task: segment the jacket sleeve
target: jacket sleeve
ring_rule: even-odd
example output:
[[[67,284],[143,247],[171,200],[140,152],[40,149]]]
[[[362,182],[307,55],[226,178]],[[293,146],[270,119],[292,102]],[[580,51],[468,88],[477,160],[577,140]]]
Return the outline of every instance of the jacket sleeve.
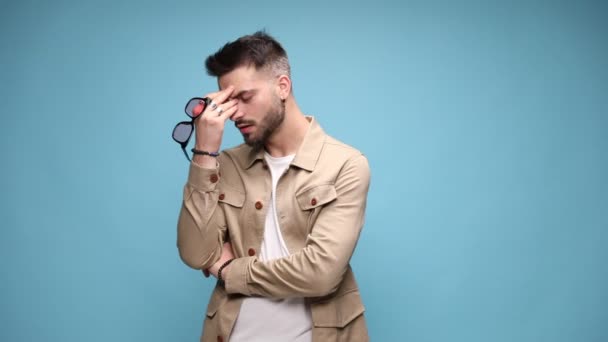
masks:
[[[220,181],[219,165],[214,169],[206,169],[192,162],[190,166],[188,180],[184,188],[182,207],[179,214],[177,229],[177,245],[180,257],[185,264],[195,269],[206,269],[212,266],[221,256],[221,248],[226,236],[226,225],[222,209],[218,204],[219,191],[217,187]]]
[[[255,257],[236,258],[231,264],[225,280],[227,293],[239,293],[250,296],[260,296],[277,298],[325,296],[337,290],[347,270],[364,222],[364,215],[370,179],[369,165],[364,155],[357,155],[345,163],[334,184],[337,195],[336,199],[325,206],[319,214],[303,249],[286,257],[266,262],[262,262]]]

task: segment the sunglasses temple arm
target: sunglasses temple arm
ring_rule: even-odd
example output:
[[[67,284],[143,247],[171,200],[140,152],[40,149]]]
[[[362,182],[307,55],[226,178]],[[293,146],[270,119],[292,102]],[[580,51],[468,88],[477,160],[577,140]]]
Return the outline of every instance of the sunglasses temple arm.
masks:
[[[182,149],[184,153],[184,155],[185,155],[189,162],[191,162],[191,161],[190,157],[189,157],[187,152],[185,148],[182,148]]]

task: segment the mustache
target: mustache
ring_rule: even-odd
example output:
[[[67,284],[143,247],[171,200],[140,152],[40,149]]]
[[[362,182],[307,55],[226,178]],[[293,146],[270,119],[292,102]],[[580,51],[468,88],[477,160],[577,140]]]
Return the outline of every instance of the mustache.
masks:
[[[255,123],[255,121],[251,120],[237,120],[239,121],[235,121],[234,123],[237,128],[243,126],[247,126],[256,124]]]

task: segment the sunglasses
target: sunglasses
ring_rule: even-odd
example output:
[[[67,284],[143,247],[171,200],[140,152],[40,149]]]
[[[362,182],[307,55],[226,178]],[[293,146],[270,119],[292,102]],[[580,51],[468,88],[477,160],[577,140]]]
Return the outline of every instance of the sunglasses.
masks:
[[[187,152],[186,148],[194,130],[194,122],[204,111],[211,101],[209,98],[201,98],[195,97],[188,101],[185,107],[185,113],[192,119],[189,121],[183,121],[178,123],[173,130],[172,137],[181,147],[188,161],[192,161]]]

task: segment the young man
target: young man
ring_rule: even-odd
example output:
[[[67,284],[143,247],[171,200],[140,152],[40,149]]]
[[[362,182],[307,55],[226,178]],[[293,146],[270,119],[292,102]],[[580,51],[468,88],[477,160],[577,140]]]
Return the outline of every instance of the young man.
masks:
[[[286,53],[279,43],[264,32],[258,32],[227,44],[206,60],[207,73],[218,78],[219,91],[205,95],[211,100],[195,123],[196,142],[178,223],[178,249],[184,264],[219,278],[207,308],[201,341],[281,341],[367,341],[368,337],[361,299],[349,262],[362,229],[370,176],[368,162],[359,151],[325,134],[313,117],[303,115],[293,96],[289,62]],[[245,144],[219,153],[224,127],[230,118],[244,136]]]

